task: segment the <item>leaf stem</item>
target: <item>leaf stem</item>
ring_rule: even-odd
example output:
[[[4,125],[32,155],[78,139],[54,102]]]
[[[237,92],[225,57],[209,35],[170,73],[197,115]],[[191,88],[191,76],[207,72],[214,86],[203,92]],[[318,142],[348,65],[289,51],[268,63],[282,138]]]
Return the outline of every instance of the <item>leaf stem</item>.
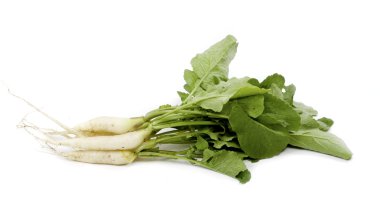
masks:
[[[176,108],[174,107],[170,107],[166,108],[161,108],[153,110],[146,114],[144,118],[146,120],[144,121],[149,121],[154,118],[161,115],[166,113]]]
[[[169,143],[179,141],[189,141],[189,138],[194,137],[200,133],[198,132],[179,132],[179,133],[172,135],[167,135],[157,136],[156,141],[156,142],[161,144],[165,143]]]
[[[209,112],[204,111],[188,110],[182,110],[178,112],[180,112],[180,113],[197,114],[209,117],[217,118],[228,119],[228,116],[226,115],[220,114]]]
[[[166,128],[172,128],[184,126],[188,126],[203,125],[219,125],[219,124],[213,121],[182,121],[180,122],[176,122],[164,124],[161,124],[153,125],[153,130],[160,130]]]
[[[157,117],[156,118],[156,119],[160,119],[166,117],[171,114],[190,107],[196,103],[191,102],[193,103],[184,104],[186,105],[177,106],[175,109],[171,110],[168,112],[164,114]]]
[[[186,119],[190,119],[194,118],[199,117],[199,115],[193,114],[173,114],[164,118],[158,119],[153,119],[151,122],[154,124],[161,124],[165,122],[176,121],[180,121]]]
[[[164,152],[152,152],[144,151],[138,153],[138,157],[144,158],[159,157],[171,159],[183,160],[196,165],[209,169],[207,166],[200,161],[191,159],[186,157],[177,155],[175,154]]]

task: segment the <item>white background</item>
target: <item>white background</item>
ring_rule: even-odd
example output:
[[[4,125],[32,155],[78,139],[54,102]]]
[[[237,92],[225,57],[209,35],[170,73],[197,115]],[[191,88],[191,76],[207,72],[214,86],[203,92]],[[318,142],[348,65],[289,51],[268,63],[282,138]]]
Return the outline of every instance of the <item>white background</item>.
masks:
[[[70,125],[99,115],[126,116],[142,115],[161,104],[178,103],[177,90],[181,90],[184,83],[182,76],[192,57],[227,35],[232,33],[239,41],[238,53],[231,67],[230,76],[251,76],[261,79],[274,72],[283,73],[289,82],[297,85],[296,99],[319,109],[321,115],[332,117],[336,122],[332,131],[343,138],[355,155],[350,162],[311,152],[291,149],[274,158],[248,165],[252,173],[252,180],[244,186],[228,177],[184,163],[169,161],[138,161],[132,165],[117,167],[76,163],[62,159],[49,153],[41,144],[16,127],[21,118],[33,110],[8,94],[5,87],[0,83],[0,129],[2,138],[0,142],[0,215],[254,215],[379,215],[380,185],[379,169],[380,159],[379,122],[380,22],[380,7],[377,1],[339,1],[333,0],[303,1],[135,1],[73,1],[0,1],[0,80],[16,93],[28,99],[62,121]]]

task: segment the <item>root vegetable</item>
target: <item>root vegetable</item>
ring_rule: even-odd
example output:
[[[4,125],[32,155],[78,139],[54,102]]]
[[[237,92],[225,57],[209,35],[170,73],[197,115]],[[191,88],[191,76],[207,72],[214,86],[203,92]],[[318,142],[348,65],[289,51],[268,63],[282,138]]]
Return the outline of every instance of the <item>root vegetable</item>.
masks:
[[[75,151],[58,153],[62,156],[70,160],[81,162],[99,164],[120,165],[125,165],[131,163],[135,160],[136,156],[137,155],[133,152],[129,151],[96,151],[94,150],[90,151]]]
[[[84,133],[103,134],[122,134],[135,130],[139,126],[143,124],[144,123],[144,119],[143,117],[133,118],[127,118],[107,117],[98,117],[82,123],[74,127],[75,130],[80,131]]]
[[[147,127],[147,128],[119,135],[106,136],[84,137],[74,138],[61,140],[57,140],[50,137],[48,140],[48,142],[54,145],[66,146],[71,147],[76,149],[89,150],[131,150],[135,149],[141,145],[149,136],[152,132],[152,127]]]
[[[285,85],[285,78],[279,74],[269,76],[261,82],[254,78],[247,77],[239,78],[228,78],[229,64],[234,57],[238,46],[236,39],[231,34],[204,52],[196,55],[191,62],[192,69],[184,72],[186,92],[178,92],[182,102],[179,106],[164,105],[147,113],[144,117],[132,118],[98,117],[70,128],[55,119],[21,97],[16,96],[65,130],[57,131],[39,127],[24,120],[19,125],[37,139],[44,142],[52,151],[68,159],[82,162],[119,165],[127,164],[133,162],[136,157],[143,158],[162,158],[182,160],[235,178],[242,183],[249,181],[251,175],[243,160],[248,160],[253,162],[278,155],[290,145],[347,159],[351,159],[352,153],[340,139],[328,132],[333,123],[331,119],[326,118],[316,119],[317,111],[293,100],[296,89],[294,85]],[[71,151],[63,151],[68,147]]]

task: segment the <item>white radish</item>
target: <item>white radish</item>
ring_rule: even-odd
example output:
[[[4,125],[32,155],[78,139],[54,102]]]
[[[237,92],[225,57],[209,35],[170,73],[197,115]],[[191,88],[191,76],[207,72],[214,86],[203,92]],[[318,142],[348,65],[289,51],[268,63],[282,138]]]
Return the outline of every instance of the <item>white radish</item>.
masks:
[[[82,132],[97,133],[123,134],[134,130],[145,122],[143,117],[133,118],[127,118],[107,117],[98,117],[82,123],[74,127],[74,129]]]
[[[50,135],[44,132],[36,126],[23,120],[18,126],[23,128],[30,134],[37,139],[44,142],[50,149],[58,155],[62,156],[68,159],[80,162],[102,164],[119,165],[123,165],[131,163],[136,159],[137,155],[133,151],[123,150],[100,151],[98,150],[86,150],[72,151],[66,152],[58,151],[57,149],[50,145],[50,143],[56,143],[50,136]],[[37,133],[48,137],[47,139],[43,138],[36,134]]]
[[[136,156],[137,155],[133,152],[129,151],[73,151],[69,152],[65,152],[57,153],[64,157],[71,160],[81,162],[99,164],[119,165],[123,165],[131,163],[135,160]]]
[[[131,150],[135,149],[141,145],[149,136],[152,132],[151,126],[147,127],[147,128],[119,135],[106,136],[84,137],[74,138],[61,140],[57,140],[46,134],[50,138],[46,141],[52,144],[71,147],[76,149],[89,150]]]

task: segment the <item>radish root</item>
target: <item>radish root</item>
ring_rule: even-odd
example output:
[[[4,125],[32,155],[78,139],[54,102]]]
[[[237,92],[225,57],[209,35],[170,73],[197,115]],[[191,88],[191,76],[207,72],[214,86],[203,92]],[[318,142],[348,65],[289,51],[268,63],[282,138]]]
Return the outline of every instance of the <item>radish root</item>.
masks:
[[[18,99],[22,101],[28,105],[29,106],[36,110],[36,111],[44,116],[59,126],[66,131],[79,137],[82,136],[79,132],[67,126],[56,119],[52,117],[46,113],[44,112],[36,106],[31,103],[25,99],[15,94],[8,88],[8,93]]]
[[[32,136],[39,141],[43,142],[48,148],[56,154],[70,160],[81,162],[90,163],[102,164],[119,165],[125,165],[130,163],[134,161],[137,156],[134,152],[126,150],[105,150],[107,151],[99,150],[74,150],[65,152],[61,151],[58,151],[56,147],[53,147],[53,145],[57,145],[59,142],[52,137],[51,133],[57,134],[57,138],[71,139],[75,139],[68,136],[67,132],[59,132],[49,129],[38,128],[35,124],[28,122],[25,118],[18,124],[18,128],[22,128],[28,133]]]

